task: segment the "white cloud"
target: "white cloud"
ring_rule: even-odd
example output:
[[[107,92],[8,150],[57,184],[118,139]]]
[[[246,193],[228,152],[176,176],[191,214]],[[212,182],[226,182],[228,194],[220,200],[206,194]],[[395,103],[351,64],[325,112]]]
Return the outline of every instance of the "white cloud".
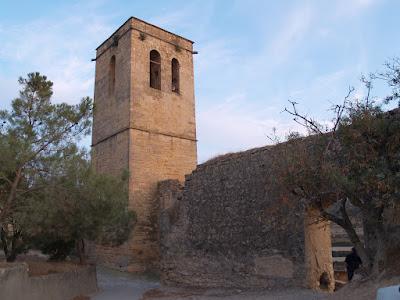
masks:
[[[336,5],[336,17],[353,17],[361,14],[365,11],[371,8],[380,2],[380,0],[340,0],[335,3]]]
[[[214,20],[216,11],[213,2],[196,1],[180,6],[180,10],[161,11],[158,16],[147,19],[152,23],[178,33],[187,34],[199,43],[195,45],[200,54],[195,57],[198,139],[200,161],[223,152],[241,150],[268,144],[267,136],[275,126],[281,135],[300,128],[287,116],[280,114],[287,98],[293,97],[306,101],[312,111],[328,108],[322,101],[336,100],[337,95],[345,92],[349,82],[342,82],[353,74],[349,70],[324,70],[328,73],[307,81],[307,77],[322,73],[323,66],[316,65],[314,60],[319,54],[313,53],[311,58],[304,54],[296,55],[307,49],[313,33],[324,39],[336,33],[335,27],[344,16],[355,16],[373,7],[379,0],[339,0],[329,4],[309,1],[282,11],[278,16],[271,16],[267,23],[264,13],[256,14],[259,9],[256,5],[251,6],[251,15],[258,19],[257,36],[240,36],[235,40],[219,31],[227,29]],[[31,71],[40,71],[54,81],[55,99],[75,103],[82,97],[93,93],[94,65],[90,60],[95,54],[95,47],[113,32],[119,24],[112,24],[113,13],[105,15],[96,14],[92,7],[98,5],[97,1],[90,0],[77,2],[76,7],[61,16],[37,20],[20,26],[5,26],[0,22],[0,86],[1,96],[16,95],[17,77]],[[2,61],[11,61],[19,73],[6,73],[1,65]],[[302,58],[311,60],[309,69],[301,65]],[[236,12],[250,5],[238,1]],[[251,43],[251,51],[245,46],[247,42]],[[294,78],[296,70],[300,79]],[[309,74],[300,74],[303,69]],[[257,39],[253,47],[252,39]],[[358,66],[350,66],[358,71]],[[226,13],[231,13],[228,6]],[[343,42],[348,36],[343,35]]]
[[[199,45],[199,55],[195,56],[195,71],[201,76],[207,76],[207,74],[212,75],[212,70],[220,70],[226,67],[228,68],[237,67],[239,66],[235,57],[234,47],[231,47],[229,41],[221,39],[216,40],[210,40]]]
[[[324,100],[328,99],[337,95],[337,87],[342,81],[349,73],[349,70],[345,69],[340,69],[333,72],[321,75],[312,80],[309,85],[300,90],[296,90],[289,93],[290,98],[301,99],[305,97],[309,97],[314,98],[319,96],[324,95],[325,99]],[[319,99],[320,102],[323,99]]]
[[[269,45],[268,54],[269,57],[273,57],[275,62],[278,63],[285,61],[288,58],[292,51],[303,39],[310,28],[312,23],[315,12],[312,6],[303,4],[302,6],[296,8],[288,14],[282,19],[282,26],[280,30],[278,30],[275,36],[272,40]]]
[[[191,12],[186,9],[175,11],[169,13],[165,13],[161,15],[154,17],[149,20],[149,24],[150,23],[163,28],[173,28],[175,29],[180,28],[188,24],[189,21],[188,16]]]
[[[214,12],[215,1],[199,1],[187,1],[184,3],[180,3],[178,9],[169,9],[157,10],[157,15],[148,18],[147,21],[157,26],[161,27],[190,39],[195,39],[195,42],[209,38],[209,36],[211,31],[209,26],[214,16],[215,10]]]
[[[84,96],[91,96],[93,93],[94,63],[89,60],[95,55],[95,48],[104,37],[113,30],[104,18],[90,14],[85,16],[77,15],[58,21],[50,19],[40,19],[21,25],[8,27],[6,31],[0,31],[0,37],[2,44],[0,51],[0,61],[9,62],[15,67],[7,75],[0,69],[0,76],[15,76],[15,82],[18,76],[25,76],[27,72],[38,71],[48,76],[54,83],[54,101],[63,101],[76,104]]]
[[[1,90],[0,97],[0,109],[6,109],[12,99],[18,96],[18,88],[17,79],[19,78],[9,78],[8,76],[0,74],[0,92]]]
[[[213,156],[233,151],[238,151],[260,146],[263,146],[271,143],[268,137],[272,132],[273,128],[276,128],[279,135],[283,136],[291,131],[304,131],[298,125],[290,120],[285,122],[279,118],[279,114],[277,108],[259,105],[251,105],[251,103],[244,93],[230,95],[222,102],[210,105],[206,108],[200,108],[197,113],[197,118],[199,157],[199,161],[202,162]]]

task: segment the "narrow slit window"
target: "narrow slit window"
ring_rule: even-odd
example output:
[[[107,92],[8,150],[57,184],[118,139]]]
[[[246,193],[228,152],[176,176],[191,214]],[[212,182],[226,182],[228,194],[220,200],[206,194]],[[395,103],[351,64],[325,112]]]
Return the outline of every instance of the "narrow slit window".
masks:
[[[150,87],[161,90],[161,59],[160,54],[156,50],[152,50],[150,53]]]
[[[115,55],[113,55],[110,60],[109,71],[109,94],[111,95],[114,93],[115,89],[115,74],[116,62]]]
[[[179,75],[180,71],[180,67],[179,63],[177,59],[173,58],[171,62],[172,75],[171,82],[171,90],[174,92],[179,93],[180,89]]]

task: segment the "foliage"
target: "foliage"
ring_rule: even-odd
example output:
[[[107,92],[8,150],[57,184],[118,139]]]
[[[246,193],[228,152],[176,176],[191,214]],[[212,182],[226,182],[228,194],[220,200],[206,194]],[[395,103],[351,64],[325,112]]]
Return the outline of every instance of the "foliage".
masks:
[[[71,251],[67,249],[73,240],[75,244],[86,238],[118,243],[127,238],[127,232],[132,223],[132,213],[127,213],[127,199],[126,182],[119,179],[94,174],[89,164],[88,155],[77,148],[76,142],[84,136],[90,133],[92,110],[92,101],[89,97],[83,98],[78,105],[69,105],[65,103],[53,104],[51,100],[53,83],[38,73],[30,73],[27,77],[18,79],[22,87],[19,97],[12,101],[11,110],[0,111],[0,242],[9,261],[15,260],[17,254],[36,244],[53,253],[56,258],[61,258]],[[56,245],[61,245],[64,250],[60,252],[50,249],[61,248]]]
[[[307,128],[309,135],[303,139],[295,135],[281,146],[285,154],[277,158],[278,169],[289,190],[308,206],[318,209],[322,218],[332,221],[343,227],[360,254],[367,272],[378,273],[385,267],[388,247],[393,247],[390,232],[394,228],[386,217],[394,207],[399,207],[400,149],[400,110],[384,111],[382,105],[398,98],[400,66],[399,60],[394,60],[395,63],[387,64],[388,72],[373,75],[368,79],[362,78],[366,88],[365,98],[352,98],[354,89],[350,88],[342,104],[335,106],[332,127],[323,126],[312,118],[297,111],[297,103],[291,101],[291,107],[284,109],[295,118],[293,119]],[[372,81],[383,78],[392,89],[391,95],[385,97],[383,104],[378,103],[371,97]],[[348,210],[353,208],[360,212],[364,223],[365,242],[358,236]]]
[[[58,175],[52,177],[43,190],[40,199],[36,199],[30,203],[31,219],[29,223],[36,224],[36,228],[29,234],[35,237],[36,242],[44,252],[49,252],[55,259],[60,252],[65,256],[70,254],[74,246],[82,245],[83,240],[89,240],[108,245],[119,245],[128,239],[135,217],[134,213],[128,209],[127,176],[121,179],[110,176],[95,174],[90,166],[89,162],[85,157],[85,153],[77,152],[64,160]],[[82,253],[77,252],[83,261]]]

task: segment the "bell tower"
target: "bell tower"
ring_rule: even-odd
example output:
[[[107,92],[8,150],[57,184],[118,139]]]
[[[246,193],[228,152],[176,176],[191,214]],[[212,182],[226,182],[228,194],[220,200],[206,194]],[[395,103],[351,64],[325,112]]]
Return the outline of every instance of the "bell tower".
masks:
[[[131,17],[96,49],[96,63],[93,130],[92,140],[93,164],[97,172],[118,175],[124,170],[128,170],[130,175],[129,184],[129,206],[136,212],[138,220],[130,240],[120,247],[115,248],[96,246],[96,256],[99,262],[133,272],[141,272],[157,266],[159,256],[158,233],[157,185],[160,180],[177,179],[183,181],[185,174],[190,174],[197,164],[194,86],[193,61],[193,42],[177,35],[133,17]]]

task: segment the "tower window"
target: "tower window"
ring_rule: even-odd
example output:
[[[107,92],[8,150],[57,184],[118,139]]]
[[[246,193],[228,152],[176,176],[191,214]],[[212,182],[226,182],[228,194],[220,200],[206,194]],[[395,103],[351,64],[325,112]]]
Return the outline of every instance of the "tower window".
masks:
[[[152,50],[150,53],[150,87],[161,90],[161,59],[160,54],[156,50]]]
[[[174,92],[179,93],[180,88],[179,85],[180,84],[179,79],[179,70],[180,66],[178,60],[174,58],[173,58],[171,62],[171,69],[172,73],[171,84],[171,90]]]
[[[109,71],[109,93],[111,96],[114,92],[115,88],[115,74],[116,62],[115,55],[113,55],[110,60]]]

